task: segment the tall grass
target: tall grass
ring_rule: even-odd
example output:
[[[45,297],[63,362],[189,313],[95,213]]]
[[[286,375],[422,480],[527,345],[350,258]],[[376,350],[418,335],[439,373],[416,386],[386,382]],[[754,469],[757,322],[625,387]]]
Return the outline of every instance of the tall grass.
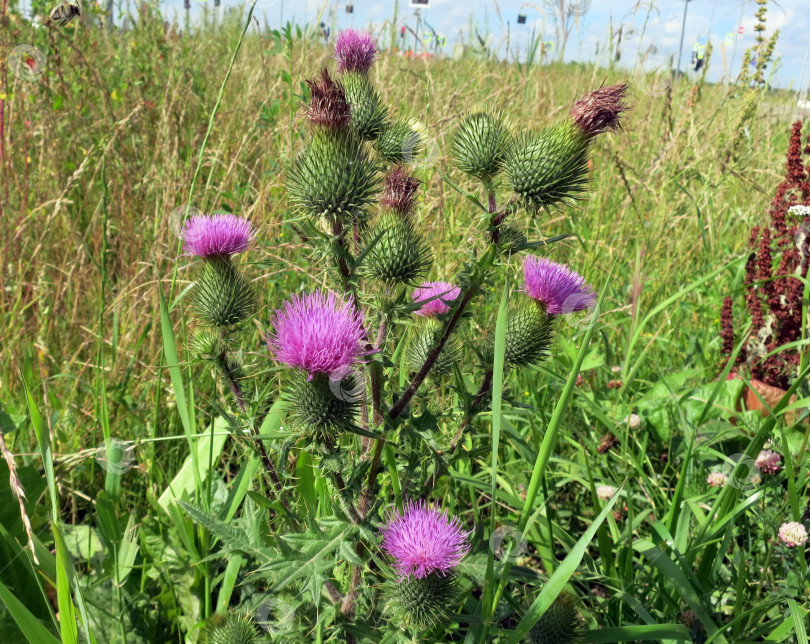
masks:
[[[9,583],[38,578],[10,530],[0,546],[12,562],[0,574],[0,597],[22,632],[46,642],[42,622],[68,642],[80,637],[66,625],[75,611],[88,629],[85,602],[97,604],[109,581],[84,589],[75,579],[93,566],[86,546],[97,533],[117,592],[107,610],[113,618],[154,609],[151,637],[176,638],[228,604],[246,560],[232,553],[222,569],[206,557],[216,550],[213,537],[167,500],[193,498],[228,522],[239,512],[274,506],[250,488],[258,463],[237,461],[225,428],[213,420],[223,412],[212,373],[186,364],[184,328],[171,313],[182,307],[189,276],[176,270],[180,206],[239,212],[255,222],[262,242],[251,260],[265,307],[322,269],[288,224],[282,172],[303,134],[297,108],[305,93],[304,78],[327,61],[331,52],[298,28],[270,31],[242,14],[182,34],[149,9],[124,34],[77,27],[47,34],[17,22],[0,35],[1,50],[29,41],[47,52],[47,73],[32,83],[7,75],[3,185],[0,377],[3,430],[19,457],[46,581],[33,585],[22,608],[8,593]],[[471,457],[468,468],[441,479],[438,490],[474,516],[476,524],[514,523],[532,546],[526,567],[543,571],[526,584],[550,583],[541,595],[501,598],[510,568],[486,556],[481,620],[495,622],[500,599],[530,607],[513,627],[528,630],[563,586],[589,590],[589,641],[684,640],[683,612],[691,610],[709,642],[802,640],[803,607],[776,591],[781,582],[793,589],[807,573],[803,558],[790,581],[766,566],[757,582],[745,572],[746,561],[771,562],[774,548],[760,539],[774,516],[799,514],[809,469],[803,446],[790,468],[790,493],[766,506],[764,489],[743,498],[730,488],[712,499],[702,485],[708,466],[727,457],[726,441],[754,457],[777,424],[774,415],[751,433],[706,427],[726,402],[712,384],[718,370],[718,319],[722,295],[742,289],[742,257],[750,226],[760,221],[782,173],[789,121],[777,94],[684,80],[653,96],[638,83],[624,133],[598,139],[588,202],[532,223],[529,239],[572,234],[552,250],[554,258],[570,262],[603,291],[599,317],[560,340],[553,362],[519,376],[495,377],[494,405],[465,442],[488,441],[489,454]],[[475,228],[475,210],[443,177],[462,182],[446,159],[445,137],[470,105],[490,104],[533,126],[566,112],[573,100],[595,85],[623,80],[626,74],[581,64],[516,65],[479,58],[419,61],[384,53],[374,71],[379,89],[406,114],[417,114],[429,131],[431,166],[418,170],[426,184],[423,219],[442,270],[451,274]],[[300,495],[313,518],[326,512],[322,480],[304,458],[295,464]],[[135,442],[135,468],[111,475],[94,460],[115,438]],[[402,497],[391,446],[384,449],[385,490]],[[604,508],[594,493],[599,482],[612,482],[621,492]],[[259,365],[266,314],[259,313],[250,359]],[[648,431],[633,433],[623,419],[633,410],[644,415]],[[128,621],[120,619],[106,641],[127,641]],[[267,414],[262,437],[279,432],[280,415]],[[606,456],[594,448],[608,432],[619,440]],[[33,511],[37,494],[47,494],[49,509]],[[45,587],[51,581],[58,589],[55,607]],[[532,409],[500,403],[506,395]],[[484,642],[490,627],[471,630]]]

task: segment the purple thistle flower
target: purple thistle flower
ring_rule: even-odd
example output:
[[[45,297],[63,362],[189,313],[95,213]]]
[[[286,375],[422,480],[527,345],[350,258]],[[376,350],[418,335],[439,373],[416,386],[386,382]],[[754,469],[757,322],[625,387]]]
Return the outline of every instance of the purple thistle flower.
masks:
[[[367,32],[358,31],[351,29],[346,29],[339,34],[336,39],[335,56],[338,72],[357,72],[366,73],[370,68],[374,60],[377,51],[372,35]]]
[[[422,500],[415,502],[407,501],[402,511],[396,511],[388,516],[386,523],[380,529],[383,539],[381,548],[396,561],[393,566],[400,574],[400,579],[410,576],[421,579],[435,572],[445,575],[456,567],[470,548],[466,540],[470,533],[463,531],[458,518],[449,518],[446,511],[440,512],[436,507],[428,507]]]
[[[365,335],[362,316],[355,308],[350,299],[340,297],[330,290],[327,294],[316,291],[310,294],[294,295],[275,312],[272,321],[274,332],[267,340],[267,347],[279,362],[308,371],[311,379],[315,373],[330,373],[350,367],[357,358],[365,353],[360,343]]]
[[[249,221],[233,214],[224,214],[204,215],[200,214],[190,217],[186,222],[182,232],[186,253],[204,258],[212,256],[232,255],[246,250],[255,235],[255,230]]]
[[[630,87],[625,83],[620,83],[606,87],[602,87],[591,92],[581,99],[577,100],[571,110],[571,115],[576,126],[589,138],[608,131],[616,131],[621,128],[620,119],[621,113],[629,109],[623,102]]]
[[[576,312],[592,307],[595,303],[595,294],[590,285],[586,283],[584,278],[566,266],[547,259],[529,255],[524,261],[525,292],[532,298],[544,304],[548,313],[554,315]]]
[[[426,282],[412,292],[412,299],[416,303],[435,297],[432,301],[423,304],[421,308],[414,313],[425,316],[432,316],[447,313],[451,308],[447,305],[459,297],[461,293],[461,289],[448,282],[438,281],[434,282]]]

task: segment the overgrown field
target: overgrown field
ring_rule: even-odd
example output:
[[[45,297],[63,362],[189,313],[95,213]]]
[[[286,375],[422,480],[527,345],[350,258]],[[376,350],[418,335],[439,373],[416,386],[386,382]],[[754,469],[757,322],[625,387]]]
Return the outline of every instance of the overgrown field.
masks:
[[[344,528],[332,480],[321,472],[320,457],[287,440],[285,419],[274,406],[280,376],[264,343],[272,313],[292,292],[333,285],[330,262],[300,235],[285,187],[285,171],[305,140],[306,79],[332,63],[332,47],[296,28],[272,32],[238,15],[182,33],[147,11],[126,34],[79,26],[49,31],[12,20],[0,33],[0,52],[31,42],[47,56],[45,72],[29,81],[3,70],[0,320],[0,424],[16,478],[0,463],[0,640],[130,642],[198,642],[209,617],[229,611],[263,612],[264,633],[274,641],[382,641],[384,601],[368,590],[348,615],[330,591],[345,595],[356,569],[375,569],[385,557],[356,552],[353,539],[369,544],[370,526]],[[737,408],[742,381],[726,381],[719,333],[722,298],[733,295],[738,333],[745,328],[745,268],[751,227],[767,225],[769,204],[783,176],[792,118],[779,91],[662,78],[577,64],[517,65],[472,53],[462,59],[412,60],[384,51],[370,72],[379,91],[397,112],[420,121],[429,145],[411,167],[423,184],[415,218],[436,256],[428,279],[451,281],[472,255],[486,252],[486,220],[464,190],[485,202],[486,195],[451,163],[447,140],[464,115],[476,105],[499,109],[517,131],[564,118],[574,101],[598,86],[628,81],[630,92],[622,130],[594,141],[587,198],[570,207],[516,219],[529,241],[571,235],[535,253],[572,266],[604,297],[598,317],[580,314],[560,323],[549,359],[537,366],[507,373],[491,408],[476,415],[452,460],[445,459],[463,416],[430,413],[457,407],[464,397],[451,377],[413,399],[424,423],[389,437],[378,480],[376,522],[404,495],[439,501],[472,532],[449,641],[514,641],[509,637],[544,588],[550,601],[562,586],[576,598],[586,624],[586,641],[805,642],[809,602],[806,546],[787,548],[776,535],[784,522],[808,522],[807,383],[795,377],[793,414],[762,415]],[[195,359],[189,344],[195,325],[187,302],[194,261],[181,253],[184,205],[246,216],[257,229],[256,242],[240,263],[259,296],[259,311],[240,339],[249,412],[242,413],[212,363]],[[521,259],[507,256],[472,315],[462,323],[465,366],[491,334],[505,293],[519,297]],[[242,427],[256,422],[285,487],[277,496]],[[783,455],[778,474],[754,476],[753,460],[765,446]],[[15,490],[23,487],[39,564],[34,563]],[[619,489],[605,520],[595,521],[604,507],[598,486]],[[481,375],[463,365],[458,375],[472,396]],[[363,438],[354,435],[345,445],[348,461],[359,459]],[[733,484],[710,488],[706,477],[722,469]],[[534,484],[537,497],[526,518],[524,500]],[[502,574],[506,592],[492,604]]]

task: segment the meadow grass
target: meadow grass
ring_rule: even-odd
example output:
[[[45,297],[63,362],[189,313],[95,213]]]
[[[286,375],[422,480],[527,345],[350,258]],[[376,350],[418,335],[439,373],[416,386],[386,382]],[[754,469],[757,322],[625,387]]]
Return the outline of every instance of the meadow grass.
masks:
[[[183,297],[191,281],[179,242],[180,205],[239,213],[255,222],[259,242],[243,266],[257,286],[262,307],[244,341],[246,363],[272,384],[263,337],[271,311],[288,292],[325,281],[325,267],[289,224],[283,169],[301,146],[304,80],[329,61],[332,51],[296,28],[272,32],[258,25],[237,14],[182,34],[149,10],[124,34],[79,26],[45,34],[17,21],[2,36],[2,50],[29,41],[47,52],[47,72],[31,83],[6,74],[2,205],[3,275],[0,296],[0,420],[19,469],[41,555],[53,546],[58,564],[42,578],[58,581],[59,626],[47,601],[46,580],[25,591],[28,611],[68,642],[81,637],[64,631],[70,615],[87,611],[80,593],[68,599],[72,567],[89,576],[100,532],[106,568],[85,591],[98,641],[147,641],[174,641],[228,605],[245,560],[230,558],[225,569],[205,556],[217,552],[216,540],[161,497],[171,482],[186,485],[198,505],[231,516],[255,507],[257,496],[233,495],[208,470],[224,472],[227,484],[260,478],[235,436],[220,457],[215,429],[228,396],[207,367],[188,364]],[[563,568],[561,582],[583,594],[591,641],[681,640],[690,627],[695,641],[808,641],[801,628],[808,604],[805,559],[790,562],[774,544],[776,522],[800,519],[807,501],[806,423],[791,427],[745,415],[747,432],[717,424],[726,391],[713,384],[720,370],[719,311],[724,295],[741,296],[749,228],[765,221],[771,196],[783,173],[790,122],[781,93],[688,80],[651,92],[643,76],[635,73],[625,129],[596,143],[588,198],[577,207],[522,221],[530,241],[570,233],[549,255],[568,263],[604,293],[599,317],[563,327],[551,361],[498,382],[492,412],[480,415],[464,445],[472,454],[468,464],[438,481],[434,494],[477,526],[510,523],[526,537],[516,563],[545,580]],[[471,105],[492,105],[521,127],[538,125],[567,113],[574,100],[596,86],[627,80],[629,73],[581,64],[517,65],[472,55],[461,60],[412,60],[388,53],[373,67],[374,80],[393,107],[422,121],[430,140],[426,162],[415,173],[425,182],[419,222],[438,258],[431,279],[452,276],[480,235],[480,215],[450,184],[477,191],[450,163],[445,139]],[[704,485],[707,471],[734,452],[755,456],[768,438],[793,451],[788,488],[714,492]],[[510,566],[501,566],[484,595],[485,607],[464,606],[469,612],[494,621],[500,599],[526,610],[539,580],[525,571],[525,596],[502,597]],[[136,443],[134,467],[111,475],[96,460],[113,438]],[[0,517],[8,560],[20,557],[22,526],[16,507]],[[505,285],[494,284],[487,310],[465,330],[474,343],[496,320]],[[0,571],[1,591],[37,577],[24,556]],[[303,499],[317,507],[319,485],[302,458],[292,459]],[[495,573],[483,547],[470,561],[472,571],[491,582]],[[622,487],[611,514],[595,496],[599,483]],[[383,491],[401,494],[395,463],[386,451]],[[98,619],[99,595],[112,593],[106,621]],[[61,522],[50,536],[45,494]],[[13,627],[11,601],[5,593],[4,629]],[[604,454],[596,448],[609,432],[618,442]],[[625,422],[632,411],[643,417],[640,431]],[[452,403],[457,395],[447,387],[437,398]],[[279,432],[272,413],[262,433]],[[590,526],[597,538],[576,544]],[[467,641],[488,637],[476,626]],[[329,636],[316,627],[309,642]]]

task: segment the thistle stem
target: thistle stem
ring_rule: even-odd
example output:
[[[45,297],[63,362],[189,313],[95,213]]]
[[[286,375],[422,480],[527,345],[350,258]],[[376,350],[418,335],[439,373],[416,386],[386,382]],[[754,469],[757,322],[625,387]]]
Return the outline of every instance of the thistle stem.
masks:
[[[422,366],[410,383],[408,387],[390,409],[388,415],[390,419],[395,419],[401,414],[425,379],[441,353],[449,338],[462,316],[465,309],[482,284],[487,271],[493,265],[498,253],[497,244],[491,244],[487,252],[480,260],[475,274],[470,284],[463,295],[451,318],[444,324],[438,344],[431,350]]]
[[[289,510],[288,501],[282,496],[283,486],[279,478],[275,467],[270,459],[265,446],[261,439],[257,434],[253,425],[251,423],[251,432],[255,440],[266,473],[270,478],[285,508]],[[228,364],[226,351],[222,351],[217,359],[218,364],[227,381],[232,392],[243,414],[246,414],[246,405],[244,399],[244,395],[234,372]]]
[[[464,431],[474,417],[476,408],[481,404],[486,396],[489,392],[492,384],[493,370],[489,369],[486,374],[477,394],[470,408],[465,416],[449,447],[449,454],[453,454]]]

